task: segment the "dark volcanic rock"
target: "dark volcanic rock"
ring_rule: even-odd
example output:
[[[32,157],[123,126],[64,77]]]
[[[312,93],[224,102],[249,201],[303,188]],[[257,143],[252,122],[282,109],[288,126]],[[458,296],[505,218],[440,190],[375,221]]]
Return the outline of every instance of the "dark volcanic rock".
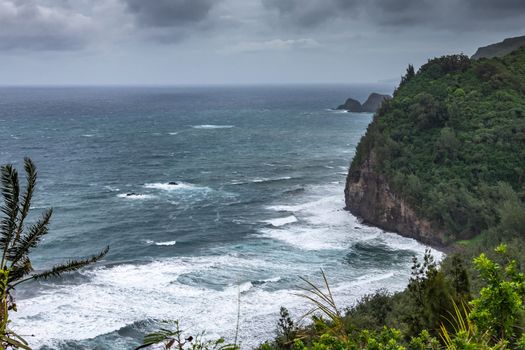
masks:
[[[347,178],[345,190],[345,199],[346,209],[366,222],[385,230],[396,232],[404,236],[416,239],[424,243],[442,247],[445,241],[445,233],[431,224],[428,220],[418,217],[415,212],[410,206],[391,190],[389,185],[384,176],[379,174],[376,169],[376,158],[372,150],[368,155],[367,159],[356,169],[351,169]]]
[[[363,105],[358,101],[352,98],[348,98],[344,104],[337,107],[338,110],[347,110],[350,112],[360,113],[361,112],[370,113],[374,113],[378,110],[382,103],[386,100],[391,99],[392,96],[375,93],[371,93]]]
[[[360,102],[354,99],[350,98],[348,98],[344,104],[337,107],[338,110],[347,110],[351,112],[362,112],[362,107]]]
[[[483,47],[478,48],[477,52],[470,58],[475,59],[486,58],[501,57],[506,55],[516,50],[521,47],[525,47],[525,36],[519,36],[521,37],[507,38],[501,42]]]
[[[371,93],[368,98],[362,106],[362,110],[363,112],[374,113],[377,111],[383,102],[383,101],[391,99],[391,95],[384,95],[376,93]]]

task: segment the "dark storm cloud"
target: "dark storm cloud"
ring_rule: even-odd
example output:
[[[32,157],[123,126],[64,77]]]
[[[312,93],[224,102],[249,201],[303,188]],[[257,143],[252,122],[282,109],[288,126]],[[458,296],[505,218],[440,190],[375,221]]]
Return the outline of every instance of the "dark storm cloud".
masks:
[[[359,7],[359,0],[262,0],[262,4],[268,9],[274,9],[278,11],[282,18],[293,23],[305,27],[315,26],[332,18],[338,17],[342,15],[348,16],[356,15]]]
[[[90,18],[62,7],[42,4],[32,0],[0,0],[0,49],[5,50],[19,49],[34,50],[73,50],[83,47],[88,40],[86,36],[90,32],[92,23]]]
[[[208,18],[209,12],[218,0],[128,0],[124,0],[126,3],[130,12],[134,14],[139,25],[146,27],[170,27],[185,26],[194,23],[198,23],[203,21]]]
[[[484,25],[488,29],[525,29],[525,0],[443,0],[439,1],[423,0],[261,0],[264,6],[268,9],[277,11],[282,19],[289,23],[303,28],[314,27],[321,23],[328,22],[335,19],[351,21],[356,19],[380,26],[403,28],[410,28],[416,26],[455,31],[478,29],[483,29]]]
[[[525,14],[525,0],[467,0],[468,7],[474,13],[478,15],[482,15],[484,17],[491,17],[495,15],[504,15],[512,17]]]

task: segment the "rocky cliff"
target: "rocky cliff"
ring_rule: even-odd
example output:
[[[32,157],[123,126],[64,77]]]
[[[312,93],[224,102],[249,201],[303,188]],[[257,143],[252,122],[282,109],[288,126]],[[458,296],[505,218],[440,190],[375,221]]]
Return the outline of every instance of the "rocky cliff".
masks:
[[[376,158],[371,151],[358,169],[348,174],[345,189],[345,208],[368,223],[388,231],[396,232],[404,236],[416,239],[427,244],[440,247],[444,245],[445,236],[443,231],[435,227],[427,220],[420,218],[410,206],[391,189],[386,178],[378,173],[375,168]]]
[[[347,177],[345,192],[346,208],[369,224],[410,237],[435,246],[446,245],[458,240],[468,240],[483,232],[497,232],[502,218],[514,216],[513,208],[525,208],[524,198],[521,194],[525,185],[523,162],[525,155],[525,47],[500,58],[473,60],[463,55],[453,55],[432,59],[421,67],[417,73],[408,69],[392,99],[381,105],[358,146]],[[508,224],[504,230],[512,231],[514,226]]]

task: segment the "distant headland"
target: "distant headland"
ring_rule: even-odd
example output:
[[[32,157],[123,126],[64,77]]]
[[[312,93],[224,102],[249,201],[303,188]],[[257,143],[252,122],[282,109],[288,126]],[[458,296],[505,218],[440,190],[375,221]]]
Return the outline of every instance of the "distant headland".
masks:
[[[391,96],[389,95],[375,93],[371,93],[368,97],[366,101],[362,104],[357,100],[352,98],[348,98],[345,103],[337,107],[337,110],[347,110],[348,112],[363,113],[375,113],[379,108],[383,102],[383,101],[391,99]]]

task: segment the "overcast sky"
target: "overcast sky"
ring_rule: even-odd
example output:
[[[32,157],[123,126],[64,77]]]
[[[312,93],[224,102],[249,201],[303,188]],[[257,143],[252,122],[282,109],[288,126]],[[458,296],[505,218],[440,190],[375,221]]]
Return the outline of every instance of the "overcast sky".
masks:
[[[473,54],[477,47],[499,41],[506,37],[525,35],[525,0],[0,0],[0,85],[25,84],[247,84],[262,83],[350,83],[398,80],[409,62],[419,66],[431,57],[454,53]]]

